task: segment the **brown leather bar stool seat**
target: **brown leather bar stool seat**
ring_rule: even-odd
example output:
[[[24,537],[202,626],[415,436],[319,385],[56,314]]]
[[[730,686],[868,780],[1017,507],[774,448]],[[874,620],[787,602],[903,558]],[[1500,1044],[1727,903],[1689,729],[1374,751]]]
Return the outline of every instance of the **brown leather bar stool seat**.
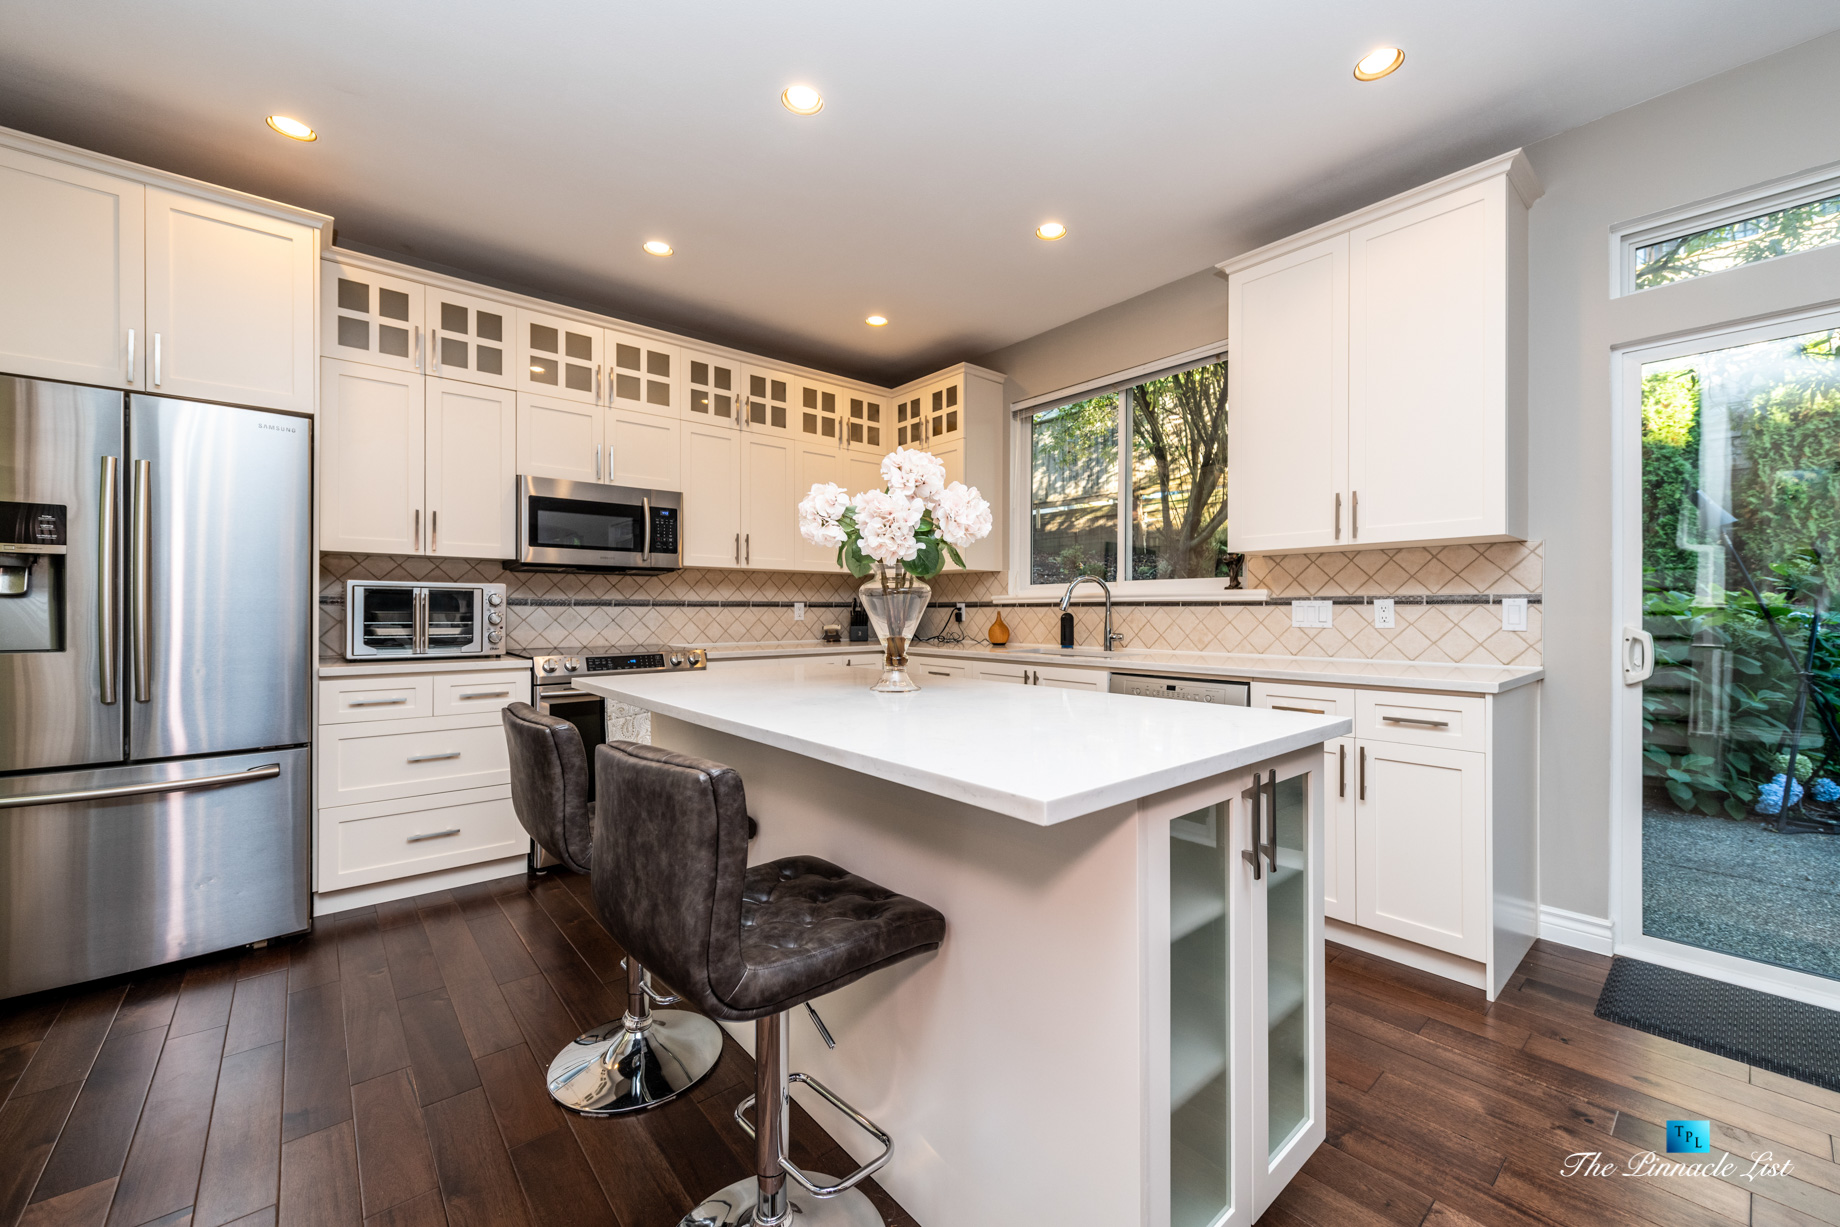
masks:
[[[722,1044],[721,1029],[707,1017],[686,1011],[651,1008],[675,1004],[679,998],[657,993],[639,959],[626,960],[628,1003],[622,1018],[597,1027],[574,1040],[552,1059],[547,1076],[548,1092],[561,1106],[586,1116],[613,1116],[669,1101],[705,1077],[719,1060]],[[593,855],[592,781],[581,735],[572,723],[515,702],[502,710],[510,757],[512,801],[519,820],[534,841],[568,869],[582,874],[606,872]]]
[[[714,1018],[756,1025],[757,1094],[737,1107],[736,1118],[756,1139],[756,1174],[714,1194],[681,1220],[680,1227],[774,1227],[795,1222],[802,1227],[881,1227],[883,1220],[856,1185],[889,1161],[893,1142],[885,1132],[815,1079],[787,1070],[785,1012],[882,969],[940,946],[946,920],[937,910],[814,857],[797,856],[747,867],[748,818],[742,780],[728,766],[637,743],[616,742],[596,748],[596,852],[595,895],[603,921],[623,947],[660,973],[694,1004]],[[806,1084],[882,1144],[876,1159],[842,1178],[803,1172],[787,1159],[788,1091],[790,1082]]]

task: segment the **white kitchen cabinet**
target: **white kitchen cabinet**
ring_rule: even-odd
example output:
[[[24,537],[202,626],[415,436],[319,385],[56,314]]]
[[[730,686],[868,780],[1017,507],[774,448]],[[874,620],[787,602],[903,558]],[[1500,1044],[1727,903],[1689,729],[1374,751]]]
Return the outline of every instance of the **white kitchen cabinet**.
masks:
[[[463,293],[444,286],[428,286],[425,295],[425,310],[428,333],[427,373],[440,377],[510,390],[518,386],[511,349],[515,310],[509,305]]]
[[[424,364],[424,286],[410,279],[355,266],[330,257],[321,260],[321,330],[322,356],[388,367],[396,370],[421,372]]]
[[[604,341],[609,373],[607,403],[614,409],[675,416],[679,408],[678,377],[681,364],[679,347],[608,328]]]
[[[1233,463],[1229,490],[1232,548],[1248,552],[1333,548],[1347,540],[1347,235],[1336,235],[1275,258],[1228,279],[1229,336],[1235,339],[1229,367]]]
[[[615,408],[605,411],[605,422],[609,483],[643,489],[680,490],[681,424],[675,416]]]
[[[320,421],[320,549],[330,552],[404,554],[422,553],[424,537],[423,525],[425,420],[424,377],[413,372],[322,357]]]
[[[139,389],[146,370],[144,215],[145,187],[140,183],[0,145],[0,329],[0,370],[22,376]]]
[[[593,482],[604,481],[605,412],[596,404],[549,395],[520,392],[517,396],[516,427],[516,472],[521,475]]]
[[[1046,667],[1007,661],[976,659],[969,663],[970,675],[979,680],[1105,693],[1109,687],[1109,673],[1099,669],[1069,669]]]
[[[741,565],[742,503],[742,434],[722,420],[703,420],[692,416],[682,424],[681,463],[683,504],[682,561],[686,567],[737,567]]]
[[[1229,495],[1235,549],[1271,551],[1507,540],[1525,537],[1526,211],[1541,189],[1518,150],[1217,266],[1229,277],[1234,470]]]
[[[565,316],[520,307],[517,311],[517,386],[520,391],[550,399],[597,405],[602,402],[604,328]]]
[[[1361,923],[1356,902],[1358,895],[1357,797],[1355,772],[1358,767],[1357,747],[1354,737],[1340,737],[1324,743],[1324,777],[1326,788],[1324,855],[1324,912],[1327,917],[1352,924]]]
[[[506,559],[516,557],[515,495],[516,394],[509,390],[432,377],[425,382],[426,426],[425,492],[429,553],[433,555]]]
[[[775,435],[790,439],[795,433],[792,402],[794,378],[790,375],[764,368],[750,368],[746,371],[747,391],[744,403],[743,427],[765,435]]]
[[[752,569],[792,569],[796,564],[796,446],[791,438],[751,431],[742,434],[742,566]],[[686,517],[694,512],[686,505]]]
[[[881,472],[881,465],[887,453],[881,449],[873,450],[857,447],[845,451],[842,455],[843,476],[837,479],[852,495],[871,490],[881,490],[886,484]]]
[[[885,452],[904,446],[932,452],[945,465],[947,481],[959,481],[978,490],[993,506],[993,532],[961,553],[969,570],[999,570],[1005,563],[1005,438],[1009,420],[1003,375],[967,364],[960,364],[893,389],[893,435],[884,434]]]
[[[1364,740],[1357,749],[1357,912],[1361,926],[1482,963],[1487,957],[1490,918],[1486,906],[1485,806],[1483,754]]]
[[[798,433],[803,444],[818,441],[839,449],[842,445],[841,410],[838,391],[835,387],[807,379],[799,379],[795,385],[798,406],[797,419]]]
[[[796,504],[806,496],[814,485],[821,483],[834,483],[845,487],[853,495],[870,487],[849,484],[850,473],[845,454],[839,449],[835,440],[801,436],[796,444],[795,477],[793,492],[794,506],[793,514],[796,526]],[[799,568],[810,570],[834,570],[836,563],[836,547],[814,545],[795,535],[795,558]]]
[[[847,450],[873,453],[879,463],[880,457],[893,449],[885,443],[885,403],[879,395],[865,395],[852,391],[847,394],[848,412],[843,443]]]
[[[681,358],[685,368],[687,392],[685,399],[683,418],[687,423],[700,421],[720,424],[738,429],[740,425],[739,399],[742,385],[738,366],[733,361],[691,351],[683,351]]]
[[[147,386],[152,392],[306,413],[314,412],[317,228],[159,187],[146,189],[146,323],[153,366]]]

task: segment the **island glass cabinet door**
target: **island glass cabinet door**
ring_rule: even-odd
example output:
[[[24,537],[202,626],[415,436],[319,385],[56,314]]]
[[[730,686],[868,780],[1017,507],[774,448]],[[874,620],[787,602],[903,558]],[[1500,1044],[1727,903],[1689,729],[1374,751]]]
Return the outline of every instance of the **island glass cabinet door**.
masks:
[[[1152,938],[1166,937],[1167,961],[1152,960],[1152,977],[1165,980],[1167,1016],[1152,1022],[1167,1034],[1166,1101],[1152,1112],[1152,1223],[1172,1227],[1249,1227],[1324,1138],[1322,874],[1321,752],[1288,756],[1172,806],[1166,824],[1152,823],[1151,872],[1168,874],[1167,928],[1151,917]]]

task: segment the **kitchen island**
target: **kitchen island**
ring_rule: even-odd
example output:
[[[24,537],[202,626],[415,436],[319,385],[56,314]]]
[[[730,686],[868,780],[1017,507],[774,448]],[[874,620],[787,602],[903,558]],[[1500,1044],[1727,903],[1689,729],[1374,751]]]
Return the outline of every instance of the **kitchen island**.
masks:
[[[692,674],[584,677],[580,687],[653,712],[652,742],[736,768],[760,828],[750,861],[813,854],[941,909],[950,927],[939,952],[869,977],[815,1003],[838,1043],[828,1051],[810,1025],[791,1024],[792,1067],[817,1075],[896,1137],[894,1158],[877,1178],[926,1227],[1250,1224],[1324,1137],[1321,742],[1349,732],[1349,719],[947,679],[908,695],[872,694],[863,672],[815,661],[748,664]],[[874,1146],[818,1101],[812,1114],[861,1161]],[[732,1029],[750,1047],[752,1028]]]

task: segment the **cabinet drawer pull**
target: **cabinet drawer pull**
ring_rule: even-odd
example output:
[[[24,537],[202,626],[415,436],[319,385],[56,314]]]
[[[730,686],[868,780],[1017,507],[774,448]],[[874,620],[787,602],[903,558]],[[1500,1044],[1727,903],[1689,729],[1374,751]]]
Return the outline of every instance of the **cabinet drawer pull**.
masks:
[[[511,692],[507,689],[483,692],[474,692],[459,694],[455,697],[462,699],[471,699],[495,697],[508,697]]]
[[[410,763],[415,763],[455,759],[461,756],[461,751],[448,752],[416,756],[409,757],[406,761]]]
[[[1449,727],[1449,722],[1422,718],[1403,717],[1390,715],[1381,717],[1384,722],[1398,724],[1406,724],[1440,729]]]
[[[933,676],[951,676],[950,671],[930,669],[926,671]]]
[[[1286,706],[1273,704],[1271,710],[1285,711],[1309,714],[1325,714],[1322,709],[1309,708],[1292,706]]]
[[[1360,746],[1358,760],[1358,800],[1365,802],[1366,771],[1367,751],[1365,746]]]
[[[396,698],[361,700],[350,702],[347,706],[351,708],[358,708],[391,705],[401,705],[408,702],[407,698],[401,697]]]
[[[461,828],[451,828],[443,830],[412,835],[407,838],[406,842],[417,842],[453,836],[461,833]]]
[[[1344,743],[1338,747],[1338,797],[1346,797],[1346,752],[1347,748]]]

